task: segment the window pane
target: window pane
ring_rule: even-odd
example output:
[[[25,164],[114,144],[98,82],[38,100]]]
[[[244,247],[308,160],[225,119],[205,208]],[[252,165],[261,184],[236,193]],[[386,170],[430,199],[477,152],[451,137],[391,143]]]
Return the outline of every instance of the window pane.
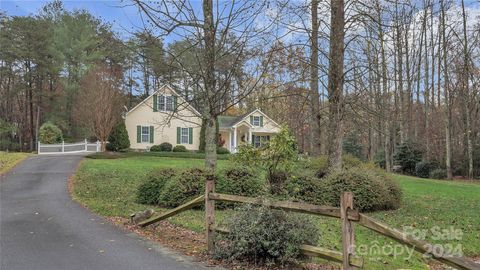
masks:
[[[188,128],[181,128],[181,143],[184,144],[188,144],[189,140],[189,133]]]
[[[173,111],[173,100],[172,96],[167,96],[166,99],[166,111]]]
[[[149,126],[142,126],[141,131],[141,142],[149,142],[149,136],[150,130]]]
[[[254,116],[253,119],[253,125],[256,126],[260,126],[260,117],[258,116]]]
[[[161,95],[159,96],[158,97],[158,107],[160,111],[165,111],[165,96]]]

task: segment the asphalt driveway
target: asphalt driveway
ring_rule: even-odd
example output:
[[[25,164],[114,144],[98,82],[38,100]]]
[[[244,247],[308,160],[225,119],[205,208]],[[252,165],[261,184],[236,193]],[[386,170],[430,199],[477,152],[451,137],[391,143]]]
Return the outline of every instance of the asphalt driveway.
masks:
[[[211,269],[194,262],[189,258],[174,253],[156,244],[124,231],[108,223],[102,218],[93,214],[83,207],[72,201],[67,191],[67,180],[74,172],[82,156],[63,155],[65,156],[38,156],[30,157],[7,174],[0,176],[0,269],[5,270],[23,269],[47,270],[86,269],[91,270],[154,269],[158,270],[165,269]]]

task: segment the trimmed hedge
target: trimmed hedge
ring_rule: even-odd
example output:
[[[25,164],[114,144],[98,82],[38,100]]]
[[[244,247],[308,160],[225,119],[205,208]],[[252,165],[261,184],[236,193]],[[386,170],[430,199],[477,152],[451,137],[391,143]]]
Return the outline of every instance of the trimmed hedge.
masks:
[[[193,199],[199,196],[204,193],[206,174],[202,169],[193,168],[191,169],[183,170],[167,181],[160,193],[158,200],[159,205],[170,207],[176,207]]]
[[[158,200],[161,192],[166,182],[170,180],[176,173],[173,169],[168,168],[166,169],[156,169],[150,172],[147,176],[147,181],[140,185],[137,191],[137,202],[144,204],[158,204],[159,202]]]
[[[188,151],[184,145],[176,145],[173,149],[172,151],[175,152],[188,152]]]
[[[100,153],[95,153],[87,156],[87,158],[94,159],[114,159],[121,158],[149,156],[154,157],[182,158],[205,159],[205,153],[193,152],[122,152],[124,153],[116,152],[115,153],[109,152],[98,152]],[[217,155],[217,160],[228,160],[231,155]]]
[[[322,187],[319,193],[320,198],[325,198],[328,203],[333,206],[339,206],[340,200],[340,196],[342,192],[349,191],[353,192],[354,196],[354,206],[361,211],[370,211],[396,209],[400,206],[402,193],[400,188],[394,180],[386,174],[375,170],[367,170],[361,167],[338,170],[332,170],[326,177],[322,179]]]
[[[265,184],[260,176],[258,171],[252,169],[252,168],[244,166],[237,166],[235,167],[231,167],[221,170],[217,175],[216,190],[221,193],[244,196],[255,197],[265,194]]]
[[[292,199],[306,202],[319,205],[324,205],[328,203],[324,196],[319,196],[323,188],[321,184],[322,180],[316,177],[311,172],[305,171],[307,172],[301,172],[298,174],[293,174],[290,178],[288,182],[286,187],[288,194]]]
[[[171,152],[172,150],[172,144],[168,143],[169,142],[164,142],[159,145],[155,145],[150,148],[150,151],[155,152]]]

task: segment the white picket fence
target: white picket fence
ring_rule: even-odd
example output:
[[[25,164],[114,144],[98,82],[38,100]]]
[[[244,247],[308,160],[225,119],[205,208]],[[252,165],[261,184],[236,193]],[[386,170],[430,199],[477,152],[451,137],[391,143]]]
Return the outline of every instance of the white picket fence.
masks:
[[[90,143],[85,138],[84,142],[72,143],[66,143],[63,141],[59,144],[42,144],[39,140],[38,145],[38,154],[65,154],[72,153],[95,152],[101,152],[101,143],[97,140],[96,142]]]

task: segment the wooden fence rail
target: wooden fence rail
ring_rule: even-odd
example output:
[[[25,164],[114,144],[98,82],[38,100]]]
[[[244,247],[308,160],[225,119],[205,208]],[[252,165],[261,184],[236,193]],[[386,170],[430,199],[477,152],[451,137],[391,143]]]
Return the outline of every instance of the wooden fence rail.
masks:
[[[342,194],[341,198],[341,207],[320,206],[311,204],[286,201],[280,201],[217,193],[214,192],[214,186],[208,184],[208,180],[206,194],[198,197],[193,200],[166,212],[166,213],[151,218],[140,223],[139,226],[144,227],[175,215],[179,213],[205,203],[208,250],[212,251],[215,245],[214,238],[214,233],[228,233],[228,229],[215,227],[215,210],[214,201],[218,201],[244,203],[267,206],[276,209],[280,209],[288,211],[330,217],[342,219],[342,244],[343,248],[342,252],[335,251],[307,245],[302,245],[301,250],[303,254],[320,257],[329,260],[342,263],[345,270],[363,267],[363,259],[356,257],[354,253],[354,234],[353,223],[357,223],[362,226],[373,231],[390,238],[402,244],[407,245],[424,254],[431,255],[433,259],[460,270],[480,270],[480,265],[466,258],[450,256],[449,254],[436,254],[432,244],[416,239],[409,235],[372,218],[353,209],[353,196],[350,192]]]

